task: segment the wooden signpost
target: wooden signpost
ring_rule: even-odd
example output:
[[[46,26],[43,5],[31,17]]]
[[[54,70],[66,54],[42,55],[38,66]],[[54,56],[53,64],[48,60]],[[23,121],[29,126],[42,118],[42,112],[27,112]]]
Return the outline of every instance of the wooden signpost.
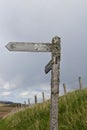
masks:
[[[51,101],[50,116],[50,130],[58,130],[58,100],[59,90],[60,74],[60,58],[61,52],[60,54],[61,49],[60,42],[60,38],[56,36],[52,39],[52,43],[35,43],[25,42],[27,43],[23,42],[9,42],[6,46],[6,48],[10,51],[20,51],[35,52],[51,52],[52,56],[52,58],[50,62],[45,66],[45,71],[46,75],[51,69]]]

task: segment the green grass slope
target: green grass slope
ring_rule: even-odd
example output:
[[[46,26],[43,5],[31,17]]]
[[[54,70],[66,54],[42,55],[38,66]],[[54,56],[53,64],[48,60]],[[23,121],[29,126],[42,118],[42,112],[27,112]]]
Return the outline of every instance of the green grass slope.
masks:
[[[87,130],[87,89],[83,89],[85,90],[77,91],[73,92],[59,98],[59,126],[59,130]],[[23,111],[21,111],[4,119],[0,120],[0,130],[49,130],[50,128],[50,105],[49,101],[42,104],[38,104],[33,107],[27,109]]]

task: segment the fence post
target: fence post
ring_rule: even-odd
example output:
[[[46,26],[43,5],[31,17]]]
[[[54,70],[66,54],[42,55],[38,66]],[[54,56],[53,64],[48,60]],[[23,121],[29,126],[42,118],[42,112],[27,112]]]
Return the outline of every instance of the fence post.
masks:
[[[24,101],[24,106],[26,109],[26,101]]]
[[[67,91],[66,93],[66,86],[67,85],[63,84],[64,93],[66,96]]]
[[[43,103],[45,100],[44,92],[42,92]]]
[[[81,90],[83,87],[82,83],[82,79],[83,78],[79,77],[79,89]]]
[[[37,96],[35,94],[35,104],[37,104]]]
[[[28,105],[30,105],[30,99],[28,97]]]

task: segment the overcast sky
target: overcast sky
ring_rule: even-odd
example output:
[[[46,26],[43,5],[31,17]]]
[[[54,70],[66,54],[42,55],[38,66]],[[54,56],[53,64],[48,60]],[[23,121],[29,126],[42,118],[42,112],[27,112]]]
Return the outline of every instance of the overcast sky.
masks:
[[[23,42],[51,42],[52,38],[56,35],[61,37],[61,66],[60,89],[60,93],[63,93],[62,86],[63,83],[67,83],[66,84],[68,91],[79,88],[78,77],[81,76],[83,81],[83,85],[87,87],[87,63],[86,59],[87,53],[87,0],[31,0],[0,0],[0,100],[8,100],[16,102],[22,102],[28,99],[29,97],[32,102],[34,99],[34,95],[38,95],[38,96],[41,101],[41,95],[44,90],[47,99],[49,98],[50,92],[50,80],[51,76],[50,72],[45,76],[44,69],[45,65],[51,60],[51,53],[40,53],[20,52],[9,52],[4,46],[9,42],[14,42],[18,41]]]

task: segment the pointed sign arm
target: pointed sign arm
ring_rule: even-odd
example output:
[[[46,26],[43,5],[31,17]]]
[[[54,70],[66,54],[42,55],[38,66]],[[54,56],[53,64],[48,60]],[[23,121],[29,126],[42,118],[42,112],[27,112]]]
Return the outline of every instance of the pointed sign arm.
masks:
[[[9,42],[6,46],[6,48],[10,51],[24,51],[28,52],[26,51],[31,52],[51,52],[52,48],[52,44],[48,43],[36,43],[22,42]]]

